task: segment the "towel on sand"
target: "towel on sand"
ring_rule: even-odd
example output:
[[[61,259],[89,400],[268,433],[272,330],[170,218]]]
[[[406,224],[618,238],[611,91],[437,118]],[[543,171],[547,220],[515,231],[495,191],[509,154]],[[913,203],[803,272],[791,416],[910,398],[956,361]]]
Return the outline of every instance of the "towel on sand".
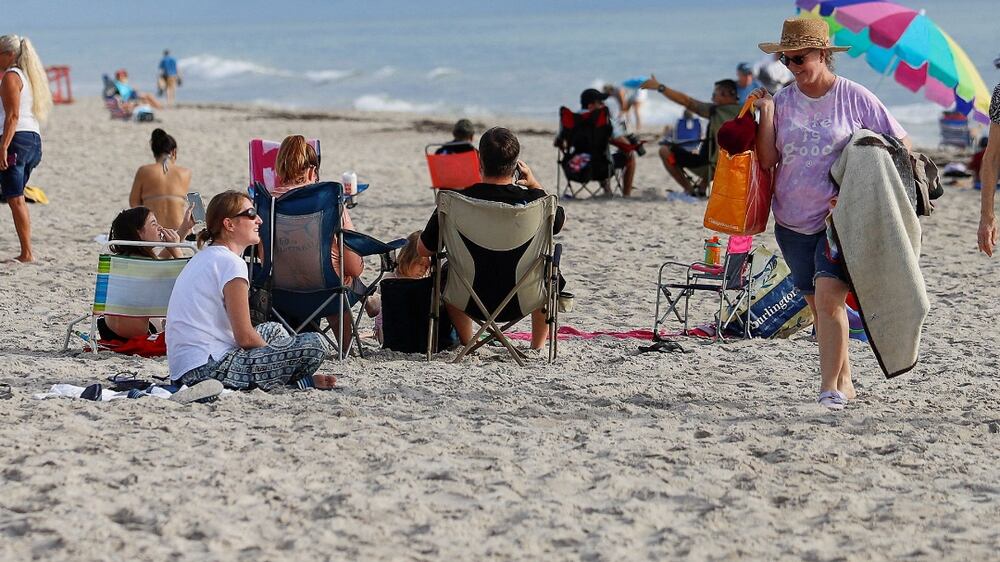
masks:
[[[832,213],[832,220],[845,266],[860,307],[860,313],[874,353],[886,377],[893,377],[911,370],[917,364],[921,330],[929,309],[924,280],[919,268],[921,229],[912,203],[889,150],[890,144],[879,135],[867,130],[859,130],[853,137],[831,169],[831,175],[840,188],[838,202]]]

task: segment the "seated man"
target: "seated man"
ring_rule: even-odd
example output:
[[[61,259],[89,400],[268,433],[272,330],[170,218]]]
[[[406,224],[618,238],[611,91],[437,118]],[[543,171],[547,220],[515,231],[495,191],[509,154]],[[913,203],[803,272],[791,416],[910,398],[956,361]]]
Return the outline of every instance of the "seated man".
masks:
[[[611,141],[617,149],[612,156],[614,169],[624,169],[622,184],[622,193],[624,197],[629,197],[633,188],[633,182],[636,166],[636,144],[633,139],[628,138],[623,126],[623,119],[612,117],[611,122],[613,131]],[[601,107],[605,107],[605,100],[609,97],[609,93],[604,93],[592,88],[582,91],[580,99],[582,111],[591,111]],[[605,188],[610,192],[610,185]]]
[[[509,129],[496,127],[487,131],[481,136],[479,148],[483,181],[460,191],[463,195],[471,198],[517,205],[523,205],[547,195],[527,165],[518,159],[520,148],[518,139]],[[438,215],[435,210],[420,236],[417,251],[420,256],[431,257],[437,249],[439,230]],[[472,319],[463,311],[446,303],[449,316],[463,345],[467,344],[474,334]],[[542,349],[548,334],[545,313],[539,309],[532,313],[532,349]],[[560,232],[565,219],[563,207],[558,207],[554,223],[554,232]],[[515,171],[520,172],[520,179],[515,182]]]
[[[683,93],[670,89],[652,76],[640,86],[645,89],[655,89],[670,100],[681,105],[695,114],[709,120],[706,138],[697,154],[693,154],[676,145],[661,146],[659,153],[665,168],[674,180],[690,195],[706,196],[708,180],[695,186],[682,169],[693,170],[709,166],[709,179],[714,170],[718,155],[717,134],[722,124],[736,117],[739,112],[736,81],[729,79],[719,80],[714,86],[711,102],[699,101]]]
[[[470,120],[466,119],[461,119],[455,123],[453,130],[453,140],[446,143],[436,150],[434,154],[456,154],[468,152],[475,150],[473,143],[474,132],[474,128]]]

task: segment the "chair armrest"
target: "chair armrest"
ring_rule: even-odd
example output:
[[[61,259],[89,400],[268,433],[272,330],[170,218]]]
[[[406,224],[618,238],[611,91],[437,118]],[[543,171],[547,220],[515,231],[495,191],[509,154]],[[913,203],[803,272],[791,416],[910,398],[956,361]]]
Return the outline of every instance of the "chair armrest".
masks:
[[[555,245],[553,253],[552,260],[554,267],[558,268],[560,267],[562,251],[563,251],[563,247],[561,243]]]
[[[382,242],[370,236],[355,231],[347,230],[342,230],[344,246],[361,256],[369,256],[389,253],[404,246],[406,242],[405,238],[394,240],[388,243]]]

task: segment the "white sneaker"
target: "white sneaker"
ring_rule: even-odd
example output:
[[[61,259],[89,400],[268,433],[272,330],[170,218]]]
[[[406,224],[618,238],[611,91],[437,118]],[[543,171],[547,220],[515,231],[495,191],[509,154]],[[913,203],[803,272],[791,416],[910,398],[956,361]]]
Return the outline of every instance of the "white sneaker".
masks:
[[[845,395],[839,391],[835,390],[830,391],[825,391],[821,392],[817,400],[820,405],[831,410],[841,410],[845,408],[848,401]]]

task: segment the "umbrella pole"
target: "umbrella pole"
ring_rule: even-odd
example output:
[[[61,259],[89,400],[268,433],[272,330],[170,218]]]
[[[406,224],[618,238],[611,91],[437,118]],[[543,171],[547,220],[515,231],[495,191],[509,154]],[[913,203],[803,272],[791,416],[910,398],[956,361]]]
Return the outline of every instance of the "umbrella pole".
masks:
[[[876,95],[880,89],[884,80],[889,74],[894,64],[898,58],[898,55],[893,55],[888,64],[885,71],[881,73],[880,78],[875,88]]]

